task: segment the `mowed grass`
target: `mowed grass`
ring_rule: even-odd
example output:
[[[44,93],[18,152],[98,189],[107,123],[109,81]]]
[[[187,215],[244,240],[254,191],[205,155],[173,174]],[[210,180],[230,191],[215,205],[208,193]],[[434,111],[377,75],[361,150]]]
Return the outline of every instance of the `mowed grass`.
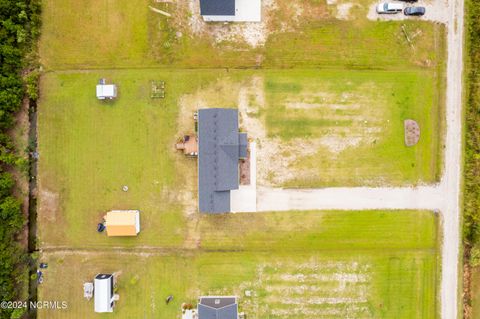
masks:
[[[298,176],[283,185],[301,187],[332,185],[399,184],[435,181],[438,174],[440,147],[433,80],[428,73],[369,71],[338,72],[302,70],[278,72],[264,71],[181,70],[177,71],[142,70],[102,71],[49,73],[42,78],[42,97],[39,103],[38,133],[39,158],[39,242],[41,246],[97,247],[102,246],[131,246],[179,247],[189,241],[184,211],[196,211],[196,162],[185,158],[172,148],[177,138],[193,130],[193,120],[188,121],[196,107],[238,106],[240,92],[246,86],[250,91],[252,78],[263,78],[255,90],[264,90],[266,104],[253,116],[265,121],[268,137],[281,138],[286,144],[298,138],[308,143],[324,136],[336,136],[344,144],[352,137],[361,139],[359,146],[350,147],[337,154],[328,150],[327,146],[318,146],[314,155],[301,156],[280,174],[293,172]],[[106,212],[113,209],[141,209],[142,233],[136,238],[109,238],[94,231]],[[119,85],[119,98],[112,102],[102,102],[95,99],[95,85],[100,77],[106,77]],[[403,122],[404,118],[416,118],[422,129],[421,143],[411,149],[403,145]],[[166,81],[166,98],[158,100],[149,99],[151,79]],[[181,101],[192,101],[194,108],[181,111]],[[287,107],[288,103],[302,105],[303,109]],[[308,179],[302,177],[301,171],[310,171]],[[340,101],[345,93],[350,97],[344,102]],[[128,193],[121,190],[124,184],[129,187]]]
[[[59,1],[47,0],[42,2],[42,34],[40,44],[41,61],[46,67],[78,68],[100,66],[118,67],[123,66],[146,66],[149,60],[147,55],[148,51],[148,32],[145,24],[148,12],[147,1],[124,1],[120,2],[112,0],[98,1]]]
[[[240,310],[245,312],[249,318],[330,318],[334,317],[403,318],[437,318],[437,276],[438,272],[437,217],[429,212],[405,211],[392,212],[372,211],[368,212],[340,212],[268,213],[260,215],[241,214],[218,219],[205,218],[201,222],[201,233],[206,236],[200,250],[181,250],[171,254],[157,254],[147,251],[137,251],[137,255],[111,252],[84,252],[75,254],[64,251],[45,253],[41,259],[49,263],[44,282],[39,288],[39,300],[64,300],[68,302],[68,310],[41,310],[38,318],[141,318],[179,318],[182,302],[194,303],[199,295],[237,295],[240,299]],[[93,302],[83,299],[81,286],[99,272],[119,272],[118,292],[120,299],[113,314],[101,315],[93,313]],[[163,300],[172,293],[174,300],[167,306]],[[245,297],[245,290],[252,291],[252,297]],[[245,224],[254,225],[245,231]],[[264,223],[269,225],[265,230]]]
[[[284,154],[280,151],[279,156],[292,156],[295,151],[296,158],[289,162],[288,169],[299,173],[283,182],[283,186],[296,187],[307,187],[353,185],[415,184],[419,182],[430,183],[438,181],[441,171],[442,139],[444,102],[443,81],[428,71],[327,71],[299,70],[289,72],[271,71],[266,73],[265,79],[266,109],[259,112],[265,123],[268,137],[279,138],[286,143],[303,145],[307,150],[296,151],[296,147],[285,147]],[[421,130],[419,143],[412,147],[406,147],[404,141],[404,123],[405,119],[414,119],[419,125]],[[282,180],[283,171],[272,168],[273,179]]]
[[[200,100],[202,107],[239,107],[241,115],[241,128],[257,141],[258,149],[257,168],[258,184],[292,187],[306,187],[380,185],[408,185],[437,182],[441,173],[442,160],[444,100],[443,81],[429,70],[333,70],[291,69],[285,70],[231,70],[215,81],[199,89],[190,98],[190,104],[197,106]],[[406,148],[404,140],[404,123],[405,119],[415,119],[421,128],[419,144]]]
[[[473,318],[478,318],[478,314],[480,314],[480,267],[477,266],[472,269],[471,280],[471,299],[472,297],[471,304],[472,308],[471,312],[473,315],[472,319]]]
[[[186,189],[186,174],[196,172],[196,161],[188,161],[179,153],[174,150],[175,139],[183,133],[176,130],[178,110],[176,101],[180,95],[211,81],[219,72],[179,72],[137,71],[131,70],[76,73],[57,73],[44,75],[41,81],[42,97],[39,103],[38,128],[39,172],[39,241],[41,245],[96,247],[104,245],[113,246],[155,245],[168,246],[179,246],[184,239],[185,233],[184,207],[188,205],[196,211],[196,189]],[[140,209],[142,232],[137,238],[108,238],[103,234],[97,234],[95,228],[106,212],[113,209]],[[119,98],[113,102],[99,102],[95,96],[95,85],[100,77],[112,78],[119,87]],[[166,99],[150,100],[150,80],[165,80],[167,90]],[[121,191],[123,185],[129,186],[128,192]],[[190,195],[191,200],[184,201],[184,194]],[[193,114],[184,114],[189,118]]]
[[[283,68],[302,67],[306,68],[319,67],[363,68],[385,69],[410,67],[431,68],[444,60],[444,26],[421,21],[384,22],[380,23],[366,20],[366,10],[359,10],[352,21],[336,20],[323,1],[307,0],[296,4],[306,10],[297,23],[293,23],[290,1],[278,0],[278,10],[274,10],[265,27],[266,42],[264,46],[250,47],[240,40],[217,42],[209,32],[211,28],[207,26],[204,33],[194,33],[190,28],[192,12],[185,11],[185,3],[161,4],[146,0],[134,0],[120,3],[112,0],[100,1],[89,0],[80,2],[71,0],[58,1],[46,0],[43,4],[43,27],[40,49],[42,63],[49,69],[108,68],[147,67],[220,68],[251,67]],[[149,5],[159,7],[172,14],[172,19],[149,10]],[[402,30],[403,24],[412,41],[408,43]],[[293,25],[284,32],[278,32],[285,23]],[[318,15],[308,13],[318,11]]]

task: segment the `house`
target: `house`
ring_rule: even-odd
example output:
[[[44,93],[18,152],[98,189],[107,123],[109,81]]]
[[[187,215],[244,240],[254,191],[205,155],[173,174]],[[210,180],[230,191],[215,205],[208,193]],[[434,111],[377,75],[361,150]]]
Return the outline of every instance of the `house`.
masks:
[[[208,22],[261,22],[261,0],[200,0],[200,12],[204,20]]]
[[[97,99],[102,100],[104,100],[109,99],[109,100],[113,99],[117,97],[117,88],[115,84],[106,84],[106,80],[104,79],[100,79],[99,82],[96,87],[96,95]]]
[[[136,236],[140,231],[139,210],[113,210],[106,213],[104,218],[105,220],[106,231],[108,236]]]
[[[247,135],[244,133],[239,133],[238,114],[238,110],[234,109],[218,108],[202,109],[198,111],[198,173],[199,211],[206,213],[219,213],[230,212],[230,191],[239,188],[239,160],[247,155]]]
[[[197,304],[198,319],[238,319],[238,307],[237,298],[234,296],[206,296],[204,297],[200,297],[198,306]]]
[[[114,276],[111,274],[97,274],[94,280],[94,308],[95,312],[101,313],[108,312],[112,312],[115,305],[115,301],[118,300],[118,295],[114,295],[114,285],[115,287]]]

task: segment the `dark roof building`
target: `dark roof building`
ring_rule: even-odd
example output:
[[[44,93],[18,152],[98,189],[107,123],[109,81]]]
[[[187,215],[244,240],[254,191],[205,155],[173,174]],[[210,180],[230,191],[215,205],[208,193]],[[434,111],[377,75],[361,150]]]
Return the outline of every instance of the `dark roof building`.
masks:
[[[239,160],[247,155],[247,136],[243,133],[239,133],[238,118],[238,111],[234,109],[212,108],[214,109],[203,109],[198,111],[198,178],[199,200],[199,211],[207,213],[219,213],[230,212],[230,190],[239,189]]]
[[[235,0],[200,0],[200,10],[202,16],[235,16]]]
[[[200,12],[204,21],[209,22],[261,22],[261,0],[200,0]]]
[[[199,303],[197,307],[198,313],[198,319],[238,319],[238,306],[237,302],[236,297],[201,297]]]

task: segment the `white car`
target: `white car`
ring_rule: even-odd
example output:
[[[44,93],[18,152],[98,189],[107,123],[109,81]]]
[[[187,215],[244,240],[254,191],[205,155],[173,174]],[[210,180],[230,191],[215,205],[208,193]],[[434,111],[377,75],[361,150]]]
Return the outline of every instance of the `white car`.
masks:
[[[376,9],[377,13],[382,14],[395,14],[403,11],[404,7],[403,4],[397,3],[381,3],[377,5]]]

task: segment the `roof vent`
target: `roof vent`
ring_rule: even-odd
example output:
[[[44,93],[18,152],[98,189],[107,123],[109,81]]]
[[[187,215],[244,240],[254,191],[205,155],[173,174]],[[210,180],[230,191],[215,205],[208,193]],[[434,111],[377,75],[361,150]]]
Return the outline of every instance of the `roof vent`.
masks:
[[[220,299],[215,299],[215,305],[219,305],[221,301]]]

